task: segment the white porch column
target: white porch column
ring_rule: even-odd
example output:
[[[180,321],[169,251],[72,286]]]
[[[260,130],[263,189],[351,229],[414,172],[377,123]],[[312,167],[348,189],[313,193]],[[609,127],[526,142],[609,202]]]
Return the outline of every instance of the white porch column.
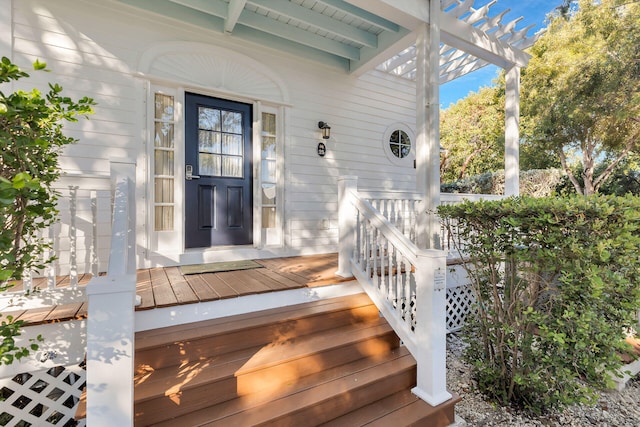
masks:
[[[452,395],[447,391],[446,372],[446,252],[438,250],[422,250],[417,253],[418,260],[416,271],[416,281],[418,285],[416,307],[417,326],[415,330],[416,339],[418,344],[418,354],[413,354],[417,361],[417,385],[411,390],[414,394],[431,405],[436,406],[450,399]]]
[[[440,2],[436,0],[429,0],[429,23],[424,23],[419,27],[416,45],[416,125],[417,129],[416,148],[416,190],[421,196],[422,201],[418,208],[416,244],[420,248],[439,249],[439,222],[434,212],[440,201],[439,145],[439,54],[440,32],[438,19],[440,11]]]
[[[514,66],[506,71],[505,117],[505,188],[504,192],[505,196],[515,196],[519,195],[519,143],[520,138],[519,131],[520,99],[520,67]]]
[[[338,270],[335,274],[342,277],[353,277],[350,262],[353,253],[355,233],[355,210],[350,200],[350,192],[357,190],[357,176],[341,176],[338,180],[338,213],[339,229]]]

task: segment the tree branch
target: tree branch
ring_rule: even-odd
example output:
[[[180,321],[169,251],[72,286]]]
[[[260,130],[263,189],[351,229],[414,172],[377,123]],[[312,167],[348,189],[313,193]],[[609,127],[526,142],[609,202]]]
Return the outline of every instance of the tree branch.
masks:
[[[563,150],[559,150],[559,155],[561,163],[562,166],[576,190],[579,194],[584,194],[584,192],[578,181],[569,167],[567,163],[566,156]]]

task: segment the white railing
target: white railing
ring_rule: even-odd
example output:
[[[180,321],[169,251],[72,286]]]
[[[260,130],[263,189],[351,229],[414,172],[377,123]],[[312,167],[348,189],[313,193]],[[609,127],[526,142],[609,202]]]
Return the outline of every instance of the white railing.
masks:
[[[446,389],[445,273],[446,269],[446,253],[439,250],[421,250],[386,218],[374,208],[372,204],[357,193],[357,177],[341,177],[339,183],[339,237],[339,274],[346,276],[355,276],[417,361],[417,385],[412,391],[434,407],[452,398]]]
[[[99,271],[104,271],[109,250],[108,238],[110,231],[109,211],[111,206],[111,193],[109,177],[96,177],[76,176],[61,178],[54,187],[58,195],[57,205],[59,216],[58,221],[42,231],[40,237],[51,245],[43,255],[46,260],[55,254],[55,260],[47,265],[42,271],[29,271],[24,276],[21,291],[29,293],[36,287],[40,290],[52,290],[56,288],[58,276],[68,275],[68,287],[76,290],[80,278],[86,273],[97,276]],[[78,182],[82,182],[82,186],[77,186]]]
[[[134,328],[134,315],[136,276],[135,207],[135,164],[112,163],[112,181],[114,185],[114,197],[110,251],[107,275],[93,278],[87,286],[88,303],[87,338],[87,384],[86,388],[87,416],[87,426],[133,426]]]

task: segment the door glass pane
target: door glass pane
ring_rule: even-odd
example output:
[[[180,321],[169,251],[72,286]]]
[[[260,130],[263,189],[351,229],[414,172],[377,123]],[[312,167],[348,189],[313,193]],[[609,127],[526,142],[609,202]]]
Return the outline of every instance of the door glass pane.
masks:
[[[276,224],[276,211],[275,207],[265,207],[263,208],[262,209],[262,228],[275,228]]]
[[[157,147],[173,148],[174,134],[174,125],[171,123],[159,122],[155,122],[155,130],[154,145]]]
[[[221,176],[221,159],[219,155],[200,153],[199,156],[199,174],[209,176]]]
[[[237,112],[226,111],[222,111],[222,131],[228,133],[242,134],[242,114]]]
[[[174,180],[167,178],[155,178],[155,203],[174,203]]]
[[[211,108],[203,107],[198,107],[199,115],[199,128],[202,129],[216,131],[220,131],[220,110]]]
[[[199,152],[212,153],[220,154],[221,148],[221,143],[220,145],[221,134],[218,132],[209,131],[205,130],[199,130]]]
[[[155,230],[160,231],[169,231],[173,230],[174,214],[174,206],[155,206],[154,210],[155,212],[155,225]]]
[[[276,147],[275,145],[276,141],[275,137],[264,137],[263,135],[262,142],[262,159],[275,159],[275,153]]]
[[[271,205],[275,204],[276,192],[276,185],[274,184],[267,184],[263,183],[262,186],[262,203],[265,205]]]
[[[262,118],[263,134],[270,135],[275,135],[276,131],[276,118],[275,114],[267,113],[262,113]]]
[[[263,183],[276,183],[276,160],[264,159],[262,162],[262,174],[261,178]]]
[[[223,137],[222,154],[226,154],[233,155],[242,156],[242,135],[224,134]]]
[[[159,93],[155,93],[155,119],[169,121],[173,121],[173,96],[164,95]]]
[[[155,150],[155,175],[162,175],[173,176],[174,172],[174,151]]]
[[[223,156],[223,171],[222,175],[230,177],[243,178],[242,163],[242,157],[228,156]]]

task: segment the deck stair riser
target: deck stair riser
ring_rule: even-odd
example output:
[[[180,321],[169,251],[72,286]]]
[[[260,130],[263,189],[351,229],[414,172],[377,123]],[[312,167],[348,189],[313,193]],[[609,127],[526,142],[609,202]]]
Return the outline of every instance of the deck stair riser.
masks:
[[[358,296],[354,301],[355,307],[350,307],[343,300],[335,303],[314,305],[296,310],[296,306],[278,310],[265,314],[259,312],[239,318],[207,321],[149,331],[136,335],[136,365],[148,365],[158,369],[163,367],[196,361],[214,354],[228,353],[256,346],[260,346],[289,338],[315,333],[351,324],[375,320],[379,318],[379,311],[365,298]]]
[[[142,332],[137,335],[135,401],[136,425],[243,426],[273,425],[284,426],[318,425],[328,422],[336,422],[340,425],[353,425],[353,419],[374,421],[382,416],[389,416],[389,410],[382,410],[374,403],[386,400],[393,411],[415,406],[421,411],[409,411],[420,419],[425,407],[435,410],[408,392],[415,384],[416,371],[414,358],[399,343],[397,336],[364,293],[350,296],[227,318]]]

